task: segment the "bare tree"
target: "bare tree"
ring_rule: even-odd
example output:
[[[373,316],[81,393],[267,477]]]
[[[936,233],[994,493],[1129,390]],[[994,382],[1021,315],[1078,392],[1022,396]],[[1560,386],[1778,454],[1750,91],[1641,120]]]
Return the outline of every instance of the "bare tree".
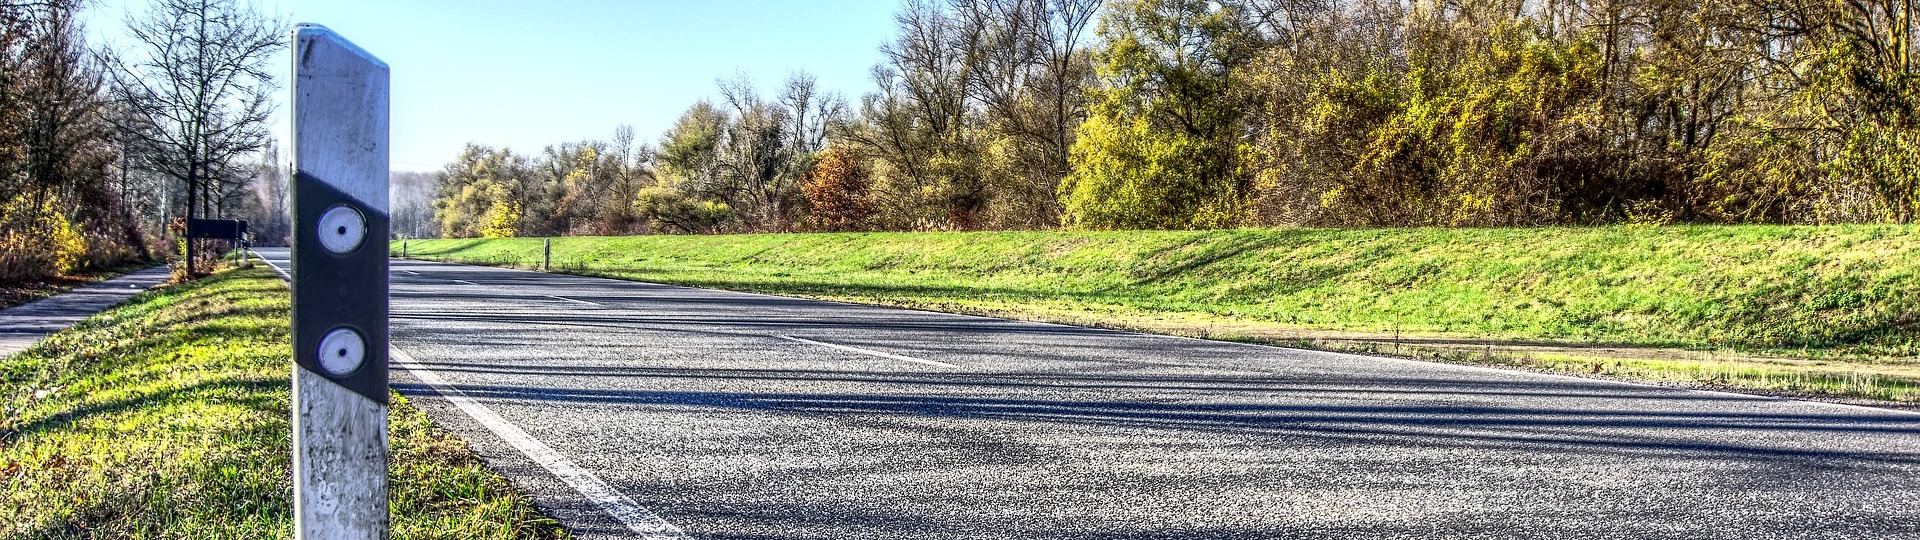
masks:
[[[862,124],[840,135],[879,164],[875,194],[885,221],[896,227],[1046,227],[1058,224],[1057,185],[1066,174],[1074,130],[1086,116],[1085,89],[1095,79],[1086,39],[1101,4],[1099,0],[912,0],[895,16],[899,37],[881,49],[887,61],[873,72],[880,89],[862,101]]]
[[[844,121],[848,114],[846,102],[837,94],[819,91],[815,76],[802,72],[790,75],[779,98],[781,106],[786,110],[789,124],[787,128],[789,153],[780,187],[787,205],[798,200],[797,191],[800,184],[805,182],[818,161],[819,154],[826,148],[830,127]],[[780,209],[780,231],[791,230],[792,223],[796,218],[794,208],[784,207]]]
[[[750,230],[767,230],[779,227],[781,213],[788,203],[789,186],[797,188],[797,183],[789,182],[785,172],[792,155],[787,130],[790,124],[790,114],[788,110],[761,97],[748,78],[742,75],[733,79],[720,81],[720,90],[731,111],[732,122],[726,128],[718,153],[723,188],[717,193],[721,199],[740,212]]]
[[[816,153],[824,148],[829,125],[844,117],[845,104],[837,96],[819,91],[814,76],[798,72],[787,79],[780,93],[773,100],[761,96],[748,78],[742,76],[720,82],[721,92],[731,110],[717,149],[720,187],[711,194],[736,210],[749,230],[790,231],[797,220],[801,200],[800,186],[813,165]]]
[[[74,161],[99,150],[96,144],[108,138],[100,120],[101,75],[88,60],[78,38],[79,29],[74,20],[74,5],[64,4],[43,9],[44,15],[33,19],[37,38],[27,49],[27,63],[22,82],[21,104],[27,113],[21,133],[28,149],[26,171],[35,184],[34,203],[36,207],[45,206],[56,196],[71,201],[80,182],[67,176],[85,167],[76,167]]]
[[[267,125],[274,108],[270,95],[275,85],[267,66],[268,57],[287,45],[279,30],[286,25],[234,0],[156,0],[146,13],[127,18],[128,32],[138,46],[137,56],[116,63],[115,90],[131,117],[125,126],[146,153],[145,165],[187,186],[186,210],[189,221],[198,213],[212,214],[217,195],[237,191],[250,177],[244,157],[264,149],[271,137]],[[193,244],[188,242],[187,271],[193,272]]]
[[[1041,227],[1057,225],[1060,210],[1055,194],[1069,167],[1068,159],[1076,127],[1086,118],[1085,94],[1094,74],[1085,40],[1101,3],[1097,0],[955,0],[956,17],[979,29],[989,45],[982,50],[980,67],[972,72],[974,80],[969,82],[969,94],[979,103],[992,130],[1010,142],[1012,158],[998,167],[1005,169],[1001,197],[1009,199],[1004,206],[1015,207],[1014,216],[1004,216],[1002,226]]]
[[[433,203],[438,186],[439,177],[433,172],[397,171],[390,174],[389,189],[393,232],[399,237],[413,239],[438,237],[441,232],[435,219]]]
[[[241,216],[249,220],[249,230],[256,245],[273,246],[290,245],[291,237],[290,180],[285,173],[285,166],[281,159],[278,146],[271,144],[260,154],[260,158],[253,164],[247,188],[242,193],[250,198],[241,207],[249,211]],[[400,220],[397,216],[393,221],[398,231]]]
[[[862,100],[865,125],[844,135],[881,164],[881,181],[876,185],[879,203],[893,226],[904,228],[940,227],[974,229],[976,216],[987,206],[992,191],[980,166],[981,130],[968,93],[990,45],[984,18],[953,13],[947,4],[929,0],[910,0],[894,18],[900,36],[880,49],[886,60],[872,72],[879,89]]]
[[[631,234],[640,232],[643,221],[633,207],[640,191],[656,182],[655,174],[649,165],[653,158],[654,151],[651,147],[639,141],[632,125],[623,124],[617,127],[609,146],[611,153],[610,158],[617,170],[609,192],[600,202],[601,207],[600,214],[605,216],[604,234]]]
[[[141,236],[125,213],[124,196],[109,185],[113,146],[112,131],[104,119],[102,72],[87,52],[77,14],[80,0],[53,0],[42,2],[0,2],[0,234],[17,242],[0,254],[0,281],[41,277],[135,257],[143,247]],[[83,243],[75,236],[83,234],[91,237]]]

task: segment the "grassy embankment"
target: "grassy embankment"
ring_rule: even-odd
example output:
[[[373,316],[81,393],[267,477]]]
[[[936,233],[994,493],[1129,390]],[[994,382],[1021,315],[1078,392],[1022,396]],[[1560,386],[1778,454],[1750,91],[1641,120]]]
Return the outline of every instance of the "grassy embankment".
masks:
[[[554,241],[553,264],[558,271],[679,284],[1338,350],[1371,352],[1667,382],[1920,402],[1920,226],[1602,227],[1598,228],[1302,230],[1246,230],[1191,232],[1059,232],[903,233],[565,238]],[[523,267],[541,264],[541,239],[411,241],[409,251],[416,258]]]
[[[11,358],[0,359],[0,423],[0,538],[157,538],[246,539],[289,537],[292,525],[289,402],[289,296],[286,287],[265,268],[224,273],[193,283],[150,292]],[[485,468],[459,439],[428,424],[426,417],[396,396],[391,418],[393,538],[559,538],[564,534],[498,475]]]

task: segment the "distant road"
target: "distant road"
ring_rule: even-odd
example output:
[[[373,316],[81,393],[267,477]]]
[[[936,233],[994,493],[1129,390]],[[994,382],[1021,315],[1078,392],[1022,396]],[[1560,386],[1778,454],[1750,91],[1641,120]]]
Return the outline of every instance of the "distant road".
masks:
[[[394,261],[392,294],[395,343],[418,371],[395,370],[395,385],[585,538],[841,539],[1600,538],[1920,538],[1920,414],[1605,382],[1500,370],[1306,351],[459,265]]]

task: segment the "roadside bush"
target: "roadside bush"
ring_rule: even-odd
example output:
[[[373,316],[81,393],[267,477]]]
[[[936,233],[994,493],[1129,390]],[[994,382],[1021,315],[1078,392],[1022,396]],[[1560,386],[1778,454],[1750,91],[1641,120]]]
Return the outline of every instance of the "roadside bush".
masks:
[[[802,190],[812,209],[808,224],[814,231],[855,231],[867,228],[874,212],[870,194],[871,172],[854,152],[847,146],[831,146],[822,153],[817,164],[802,186]]]
[[[61,205],[35,205],[23,196],[17,196],[0,208],[0,282],[12,282],[40,279],[79,271],[95,262],[89,253],[87,238],[81,234],[68,217],[50,209]]]

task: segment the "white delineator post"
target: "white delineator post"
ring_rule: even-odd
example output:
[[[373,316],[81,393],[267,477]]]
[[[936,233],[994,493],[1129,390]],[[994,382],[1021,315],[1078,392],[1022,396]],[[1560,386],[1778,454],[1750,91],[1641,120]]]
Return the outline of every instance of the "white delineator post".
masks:
[[[387,244],[388,240],[389,70],[384,63],[322,26],[303,24],[293,30],[293,159],[295,164],[293,278],[293,392],[295,537],[304,540],[381,540],[389,535],[387,468],[388,314]]]

